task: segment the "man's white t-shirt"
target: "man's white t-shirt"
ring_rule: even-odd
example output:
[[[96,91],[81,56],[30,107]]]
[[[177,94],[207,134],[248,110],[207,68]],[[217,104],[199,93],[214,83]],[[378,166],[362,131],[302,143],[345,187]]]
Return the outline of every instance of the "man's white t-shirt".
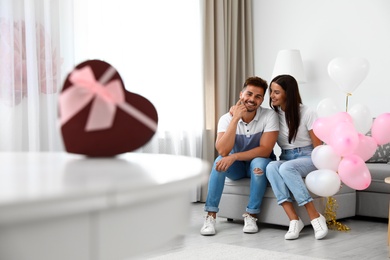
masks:
[[[266,132],[279,131],[279,121],[277,113],[271,109],[267,108],[259,107],[256,112],[254,119],[249,123],[245,123],[242,119],[240,119],[237,126],[236,133],[235,143],[231,153],[241,152],[249,150],[259,146],[260,140],[263,133]],[[219,119],[217,131],[218,133],[225,132],[232,119],[231,113],[226,113]]]

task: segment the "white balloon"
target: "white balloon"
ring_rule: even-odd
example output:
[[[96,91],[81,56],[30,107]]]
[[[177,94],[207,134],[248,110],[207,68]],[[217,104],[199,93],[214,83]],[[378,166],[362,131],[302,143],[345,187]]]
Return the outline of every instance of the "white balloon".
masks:
[[[372,122],[373,124],[373,119],[370,111],[367,106],[366,106],[362,104],[356,104],[350,108],[348,112],[351,116],[352,117],[355,128],[358,132],[363,134],[365,135],[371,128]]]
[[[342,158],[338,155],[330,145],[319,145],[313,149],[311,156],[313,163],[316,167],[318,169],[327,169],[335,171],[337,171],[340,162]]]
[[[321,100],[317,106],[317,113],[318,117],[326,117],[331,116],[341,111],[341,110],[334,100],[331,98],[326,98],[322,100]]]
[[[328,72],[329,76],[333,79],[341,90],[347,93],[352,93],[366,77],[368,73],[369,69],[369,64],[367,60],[363,58],[347,58],[339,57],[330,61],[328,65]]]
[[[339,175],[334,171],[326,169],[322,169],[320,170],[316,170],[310,173],[306,176],[305,181],[307,188],[313,193],[319,196],[326,197],[332,196],[338,192],[340,188],[341,182]]]

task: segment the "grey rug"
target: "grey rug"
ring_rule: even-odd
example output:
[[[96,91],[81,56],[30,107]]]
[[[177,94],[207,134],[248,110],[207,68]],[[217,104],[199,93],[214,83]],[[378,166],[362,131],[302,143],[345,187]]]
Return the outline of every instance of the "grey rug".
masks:
[[[243,247],[243,246],[230,245],[218,243],[214,243],[202,246],[185,249],[177,252],[170,253],[156,257],[147,258],[153,260],[181,260],[202,259],[225,260],[244,259],[277,260],[321,260],[321,258],[316,258],[273,251],[261,249]]]

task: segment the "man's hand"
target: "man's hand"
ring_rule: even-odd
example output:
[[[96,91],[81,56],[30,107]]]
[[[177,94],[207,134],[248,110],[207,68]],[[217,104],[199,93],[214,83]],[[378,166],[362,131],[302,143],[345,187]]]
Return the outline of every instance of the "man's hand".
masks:
[[[247,111],[247,110],[245,106],[241,100],[237,100],[239,101],[235,104],[237,105],[232,106],[229,111],[232,116],[235,117],[242,118],[242,117]]]
[[[216,170],[220,172],[223,172],[227,170],[235,161],[235,156],[233,155],[229,155],[225,157],[224,157],[216,163]]]

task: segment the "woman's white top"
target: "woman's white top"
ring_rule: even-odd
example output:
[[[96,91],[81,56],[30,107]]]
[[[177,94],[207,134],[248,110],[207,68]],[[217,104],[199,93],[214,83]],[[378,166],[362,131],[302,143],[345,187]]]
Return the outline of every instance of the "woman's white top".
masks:
[[[285,116],[285,112],[279,109],[279,133],[277,142],[280,147],[285,150],[299,147],[303,147],[311,145],[312,141],[309,134],[309,130],[312,130],[313,125],[317,117],[316,112],[305,105],[300,105],[301,119],[296,138],[292,140],[291,144],[289,144],[288,139],[288,135],[289,131]]]

